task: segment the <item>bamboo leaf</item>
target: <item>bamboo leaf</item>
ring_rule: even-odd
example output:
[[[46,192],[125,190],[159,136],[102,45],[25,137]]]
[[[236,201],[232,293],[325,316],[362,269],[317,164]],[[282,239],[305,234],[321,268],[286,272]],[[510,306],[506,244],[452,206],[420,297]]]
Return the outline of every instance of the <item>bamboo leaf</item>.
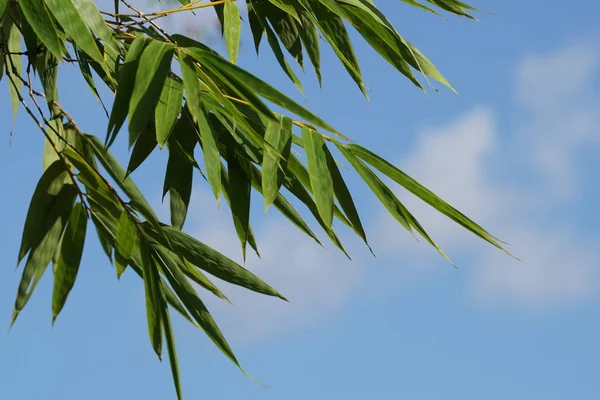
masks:
[[[247,163],[239,158],[232,152],[227,156],[228,170],[228,183],[227,190],[230,203],[231,211],[236,231],[242,246],[242,252],[244,260],[246,259],[246,245],[249,239],[250,197],[251,199],[251,182],[248,173],[248,167]]]
[[[223,30],[230,61],[235,64],[236,62],[239,49],[241,30],[241,20],[238,6],[232,2],[226,2],[224,5],[224,17]]]
[[[175,339],[169,312],[166,302],[162,309],[162,317],[164,333],[169,357],[169,361],[171,369],[178,400],[182,400],[182,392],[180,375],[178,361]]]
[[[135,79],[140,62],[140,58],[145,48],[149,43],[150,39],[146,37],[137,37],[132,43],[127,53],[123,64],[119,73],[116,93],[109,120],[107,132],[107,136],[105,141],[106,147],[109,147],[114,141],[128,114],[130,102],[135,84]]]
[[[154,262],[153,251],[150,245],[142,239],[140,243],[141,259],[141,263],[145,292],[147,319],[149,334],[152,346],[160,360],[162,357],[162,319],[165,306],[160,285],[161,281],[158,270],[158,265]]]
[[[153,128],[149,124],[140,134],[133,147],[131,156],[127,168],[127,177],[142,164],[157,146],[157,134]]]
[[[333,220],[334,198],[332,175],[328,168],[327,151],[325,141],[319,133],[307,128],[302,128],[302,136],[307,159],[308,169],[310,176],[310,182],[315,199],[318,211],[327,227],[331,228]]]
[[[196,134],[186,127],[186,123],[185,119],[180,119],[177,123],[174,132],[171,136],[169,142],[169,156],[163,189],[163,196],[169,191],[171,218],[171,223],[175,228],[182,229],[186,217],[191,195],[193,183],[193,173],[194,165],[186,156],[186,154],[193,154],[193,150],[197,142],[196,138]]]
[[[56,58],[62,60],[62,54],[64,46],[55,27],[44,0],[19,0],[18,3],[25,18],[39,38]]]
[[[265,202],[265,209],[268,209],[269,205],[273,203],[277,197],[283,182],[291,149],[292,141],[292,120],[287,117],[281,117],[278,122],[268,121],[265,133],[265,140],[272,148],[267,148],[263,156],[262,173],[263,194]]]
[[[13,125],[20,105],[20,100],[22,84],[21,80],[14,76],[15,73],[22,77],[22,63],[21,56],[13,54],[5,55],[8,63],[5,67],[7,70],[7,75],[11,76],[8,84],[12,110]],[[9,17],[2,25],[2,33],[6,40],[7,49],[11,53],[21,53],[21,35],[17,25],[16,26]]]
[[[243,371],[232,350],[206,307],[177,264],[172,259],[164,248],[155,246],[157,258],[168,281],[173,289],[193,318],[207,335],[224,354],[237,366]]]
[[[327,161],[332,180],[334,194],[348,219],[353,229],[363,240],[370,249],[364,229],[361,222],[360,217],[353,200],[352,196],[334,159],[329,150],[326,150]]]
[[[183,98],[183,85],[179,79],[169,76],[163,86],[162,90],[156,109],[155,114],[156,140],[161,148],[166,142],[173,129],[173,128],[181,110]]]
[[[390,163],[363,147],[358,145],[347,145],[348,150],[365,161],[429,205],[452,220],[494,246],[504,250],[498,239],[491,235],[483,228],[422,185],[399,169]]]
[[[396,220],[407,230],[412,234],[412,228],[409,220],[409,216],[407,210],[388,187],[359,159],[342,145],[334,141],[338,149],[351,164],[371,190]]]
[[[44,0],[53,15],[69,37],[88,55],[99,64],[108,69],[103,57],[99,50],[93,37],[77,9],[74,4],[73,0]]]
[[[172,44],[156,40],[151,40],[149,44],[145,47],[139,59],[139,63],[135,77],[135,83],[131,95],[129,106],[129,129],[130,145],[133,145],[139,134],[147,125],[151,118],[154,110],[159,102],[167,76],[169,72],[174,48]]]
[[[124,261],[128,263],[131,261],[134,247],[138,238],[137,233],[136,222],[132,220],[127,211],[123,211],[119,220],[116,233],[115,245],[115,249],[119,255]]]
[[[186,234],[176,229],[164,226],[162,229],[165,235],[172,243],[174,252],[188,260],[191,264],[224,281],[250,290],[259,293],[280,298],[286,300],[283,296],[255,275],[230,259],[208,246]],[[161,237],[155,232],[150,231],[152,238],[165,245],[165,239]]]
[[[19,264],[32,247],[45,232],[41,231],[43,227],[43,223],[50,211],[55,205],[58,195],[64,184],[67,173],[61,161],[56,161],[46,169],[38,182],[32,197],[25,222],[17,264]]]
[[[71,212],[66,230],[62,239],[60,247],[60,254],[56,269],[52,303],[53,315],[53,323],[63,308],[69,294],[76,280],[80,265],[84,246],[87,226],[87,212],[81,203],[77,203]]]
[[[46,216],[42,224],[42,233],[39,238],[33,245],[24,268],[17,294],[11,323],[11,327],[29,300],[52,258],[59,243],[69,216],[76,194],[75,188],[71,185],[65,185],[56,196],[56,200]]]

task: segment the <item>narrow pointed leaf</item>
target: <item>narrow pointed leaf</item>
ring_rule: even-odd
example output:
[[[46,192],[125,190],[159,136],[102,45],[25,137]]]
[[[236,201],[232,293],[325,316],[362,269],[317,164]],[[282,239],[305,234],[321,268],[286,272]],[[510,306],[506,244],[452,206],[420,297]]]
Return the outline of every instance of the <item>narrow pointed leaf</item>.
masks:
[[[351,164],[371,190],[396,220],[407,230],[412,234],[412,228],[410,223],[408,214],[406,209],[389,188],[380,180],[378,176],[374,173],[359,159],[342,145],[335,142],[338,149]]]
[[[228,170],[228,183],[227,190],[230,203],[232,216],[234,221],[235,228],[242,247],[243,258],[246,259],[246,248],[249,238],[250,199],[251,195],[251,182],[248,173],[248,166],[241,164],[246,162],[242,160],[232,153],[227,156]]]
[[[63,236],[60,247],[60,253],[55,273],[55,277],[52,302],[53,322],[61,311],[74,284],[78,274],[84,246],[87,227],[87,212],[81,203],[77,203],[72,209],[66,230]]]
[[[499,248],[503,249],[498,240],[479,225],[412,178],[390,163],[368,150],[361,146],[355,145],[348,145],[347,148],[353,153],[397,183],[429,205],[452,220],[486,241]]]
[[[169,311],[166,302],[162,309],[162,319],[165,338],[173,380],[175,387],[178,400],[183,400],[180,374],[176,347],[174,334]]]
[[[176,263],[172,261],[171,255],[163,247],[156,247],[157,257],[163,272],[173,289],[193,318],[207,335],[224,354],[237,366],[241,369],[241,367],[229,345],[206,307],[184,274]]]
[[[43,232],[39,231],[43,228],[43,223],[56,201],[56,197],[62,188],[64,184],[67,173],[61,161],[56,161],[45,170],[37,185],[31,200],[27,215],[22,237],[17,264],[19,264],[34,244],[38,241]]]
[[[226,2],[224,5],[224,21],[223,26],[225,41],[226,43],[230,61],[235,64],[236,62],[239,48],[241,31],[241,20],[238,5],[232,2]]]
[[[105,146],[109,147],[114,141],[118,133],[126,119],[129,111],[129,106],[135,83],[135,79],[140,62],[140,58],[145,48],[151,40],[145,37],[137,37],[132,43],[126,55],[118,76],[118,81],[115,98],[109,120]]]
[[[174,48],[172,44],[156,40],[151,40],[149,44],[145,47],[139,59],[139,63],[135,77],[135,83],[131,95],[129,106],[129,129],[130,145],[132,145],[139,134],[147,125],[152,117],[152,113],[159,102],[167,76],[169,72]]]
[[[169,76],[165,82],[155,111],[156,140],[161,148],[165,144],[172,131],[181,110],[183,98],[183,85],[179,79]]]
[[[103,57],[99,50],[93,37],[76,7],[73,0],[44,0],[53,15],[69,37],[90,57],[99,64],[108,69],[106,65]]]
[[[235,285],[240,286],[255,292],[271,296],[278,297],[285,300],[283,296],[251,272],[215,250],[190,236],[180,231],[170,227],[162,227],[164,233],[173,244],[173,249],[178,255],[182,256],[192,264],[197,267],[218,278]],[[156,232],[152,232],[152,237],[163,245],[165,240],[158,236]]]
[[[370,248],[367,239],[366,234],[362,225],[359,214],[354,203],[352,196],[334,159],[328,149],[326,153],[329,170],[331,174],[333,187],[335,196],[354,230]]]
[[[308,169],[310,176],[310,182],[317,207],[327,227],[331,227],[333,220],[334,196],[332,177],[328,165],[326,143],[320,134],[308,128],[302,128],[302,136],[307,159]]]
[[[34,244],[26,262],[21,279],[18,290],[11,322],[12,327],[18,316],[29,300],[45,271],[50,263],[59,243],[69,216],[76,194],[75,188],[71,185],[65,185],[56,196],[56,200],[42,224],[42,236]]]
[[[18,3],[23,14],[34,31],[39,38],[53,55],[58,59],[62,59],[62,53],[63,45],[49,13],[46,5],[43,0],[19,0]]]
[[[271,121],[268,122],[265,134],[265,140],[273,148],[267,148],[263,156],[262,175],[263,194],[265,202],[266,209],[274,202],[278,195],[283,182],[291,149],[292,141],[292,120],[287,117],[281,117],[279,122]]]
[[[157,265],[152,254],[152,248],[142,239],[140,244],[141,258],[141,263],[145,292],[147,320],[150,339],[152,345],[155,352],[160,360],[162,357],[162,322],[163,310],[165,306],[160,285],[161,280],[159,274]]]

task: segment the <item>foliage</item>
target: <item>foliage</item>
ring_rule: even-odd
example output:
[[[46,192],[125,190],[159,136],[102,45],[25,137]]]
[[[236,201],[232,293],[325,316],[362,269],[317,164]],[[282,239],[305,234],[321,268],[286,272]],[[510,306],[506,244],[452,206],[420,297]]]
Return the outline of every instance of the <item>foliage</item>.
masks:
[[[438,211],[486,241],[502,250],[499,240],[390,163],[348,139],[329,124],[259,78],[236,65],[242,29],[240,10],[235,0],[190,1],[170,10],[144,13],[124,0],[115,0],[114,9],[100,11],[92,0],[0,0],[0,71],[8,83],[14,114],[22,107],[45,137],[44,170],[33,195],[24,227],[18,263],[26,259],[11,321],[15,322],[50,263],[54,271],[53,322],[62,309],[77,278],[87,233],[89,219],[118,276],[130,269],[144,280],[149,338],[155,353],[161,357],[165,340],[178,397],[181,391],[170,311],[175,310],[200,329],[239,367],[236,357],[194,287],[199,286],[227,301],[227,297],[209,280],[209,275],[256,292],[285,299],[283,295],[240,265],[183,232],[196,170],[207,180],[218,202],[223,195],[229,206],[245,258],[247,246],[259,253],[250,222],[251,194],[262,194],[266,208],[273,206],[294,225],[321,245],[320,240],[288,198],[303,204],[335,246],[347,254],[332,225],[336,218],[369,244],[350,191],[334,156],[339,153],[353,168],[390,213],[410,233],[416,232],[447,257],[379,175],[387,176]],[[264,37],[282,69],[301,91],[302,84],[287,61],[290,57],[302,66],[306,54],[320,82],[320,45],[329,45],[361,91],[366,94],[359,64],[346,28],[351,25],[384,59],[421,89],[417,74],[452,87],[420,51],[402,37],[371,0],[246,0],[248,20],[257,52]],[[98,80],[114,93],[104,141],[81,130],[59,101],[57,75],[66,62],[77,64],[92,93],[99,98]],[[202,43],[182,35],[168,33],[159,26],[160,19],[171,14],[196,11],[210,7],[219,17],[229,59]],[[169,154],[163,192],[170,195],[171,223],[161,222],[130,176],[154,150],[166,147]],[[402,1],[436,14],[441,10],[472,19],[473,8],[457,0]],[[108,150],[126,124],[132,153],[124,169]],[[196,161],[195,149],[202,151],[203,166]],[[297,154],[304,153],[306,166]]]

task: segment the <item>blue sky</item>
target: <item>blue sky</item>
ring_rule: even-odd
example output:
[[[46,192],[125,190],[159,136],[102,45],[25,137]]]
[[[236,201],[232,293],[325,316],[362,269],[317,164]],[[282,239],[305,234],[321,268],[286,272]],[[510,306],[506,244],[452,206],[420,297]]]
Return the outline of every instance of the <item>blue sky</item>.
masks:
[[[224,286],[234,305],[206,300],[246,369],[268,388],[259,387],[234,368],[202,334],[177,318],[176,327],[185,398],[240,399],[481,399],[592,399],[600,389],[597,373],[600,293],[598,156],[600,141],[600,33],[596,20],[600,4],[586,0],[574,2],[509,0],[496,3],[478,1],[475,5],[496,15],[481,15],[481,22],[437,18],[393,1],[378,2],[402,34],[429,56],[461,93],[422,94],[358,40],[356,47],[372,102],[368,103],[329,51],[324,54],[322,90],[309,68],[303,77],[308,107],[353,139],[391,160],[512,245],[511,250],[523,260],[519,263],[465,233],[401,191],[397,191],[459,266],[456,271],[423,243],[417,243],[391,222],[370,192],[349,174],[377,259],[347,232],[341,233],[355,260],[350,263],[329,245],[325,251],[304,238],[272,210],[265,217],[258,197],[253,219],[263,260],[249,259],[248,266],[291,299],[290,305]],[[51,280],[47,275],[10,333],[0,335],[0,398],[31,399],[174,399],[168,363],[158,363],[147,338],[142,284],[134,274],[126,273],[119,282],[94,238],[90,234],[79,279],[56,325],[51,327]],[[41,171],[42,137],[23,112],[19,113],[10,143],[7,121],[0,141],[0,172],[5,192],[0,201],[4,215],[0,238],[5,261],[0,271],[0,320],[8,325],[20,272],[13,269],[28,202]],[[217,210],[208,186],[197,179],[187,231],[238,260],[241,256],[227,209]],[[88,132],[103,135],[107,119],[73,70],[65,69],[60,77],[62,84],[61,100]],[[258,63],[249,39],[241,53],[241,63],[283,90],[303,100],[265,51]],[[159,207],[165,155],[159,153],[134,176],[149,198]],[[11,121],[5,80],[0,84],[2,120]],[[189,24],[208,24],[211,18],[201,14]],[[115,144],[123,161],[126,156],[126,143]]]

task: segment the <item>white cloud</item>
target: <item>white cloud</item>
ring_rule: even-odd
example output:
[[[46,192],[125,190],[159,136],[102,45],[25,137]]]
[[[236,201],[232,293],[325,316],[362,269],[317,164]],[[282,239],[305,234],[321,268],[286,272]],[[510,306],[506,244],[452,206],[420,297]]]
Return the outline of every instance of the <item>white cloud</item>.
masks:
[[[449,125],[427,130],[420,135],[412,152],[400,165],[432,190],[496,234],[517,245],[510,249],[524,261],[518,262],[490,247],[477,243],[464,231],[432,211],[425,212],[424,206],[416,204],[412,207],[430,233],[451,253],[460,249],[466,251],[469,264],[474,263],[474,292],[481,298],[492,300],[508,300],[533,307],[541,307],[588,298],[597,294],[600,281],[600,266],[595,245],[581,242],[585,234],[557,222],[555,215],[558,205],[576,206],[574,192],[578,189],[574,178],[573,163],[578,151],[600,136],[599,99],[589,95],[586,102],[573,101],[574,96],[586,92],[585,88],[597,72],[597,57],[592,49],[575,48],[526,59],[519,68],[520,100],[529,110],[526,123],[518,129],[518,135],[506,135],[498,139],[492,111],[483,109],[475,110]],[[494,178],[498,168],[512,169],[512,164],[521,166],[515,173],[515,185],[502,184]],[[379,227],[380,237],[394,237],[391,218],[385,216]],[[517,183],[531,182],[525,190],[515,188]],[[500,160],[500,164],[492,165],[490,159]],[[562,79],[567,71],[571,77]],[[570,215],[562,213],[563,220]],[[402,251],[406,252],[406,245],[402,245]],[[495,146],[502,141],[504,146]]]
[[[528,112],[528,117],[518,134],[521,138],[517,143],[530,149],[535,168],[544,174],[545,179],[554,181],[551,196],[565,200],[577,195],[577,186],[576,177],[573,171],[573,160],[577,151],[587,144],[600,139],[600,100],[593,88],[594,78],[597,74],[600,63],[600,51],[595,47],[579,45],[565,48],[557,52],[526,57],[519,65],[516,71],[517,95],[519,101]]]

